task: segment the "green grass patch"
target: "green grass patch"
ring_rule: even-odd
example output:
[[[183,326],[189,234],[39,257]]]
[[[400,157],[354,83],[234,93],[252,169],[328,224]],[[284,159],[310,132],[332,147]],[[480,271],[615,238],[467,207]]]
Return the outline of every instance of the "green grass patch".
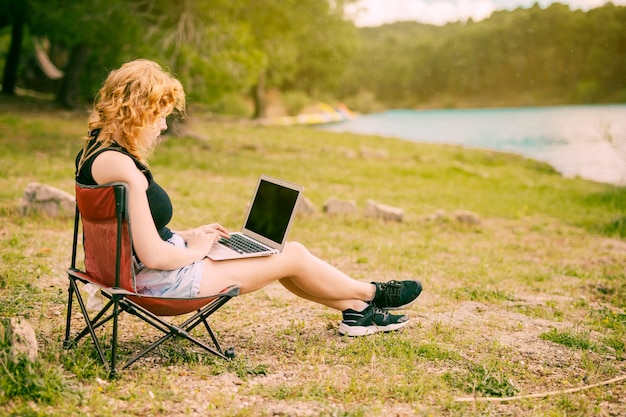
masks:
[[[539,335],[541,339],[549,341],[575,349],[586,350],[594,349],[594,345],[590,339],[589,335],[585,332],[571,331],[567,331],[559,332],[556,328]]]
[[[38,360],[33,361],[21,353],[15,357],[8,353],[6,346],[2,346],[0,353],[0,406],[6,404],[12,400],[17,399],[28,401],[33,401],[46,404],[54,404],[69,394],[66,381],[59,370],[51,364]]]
[[[626,373],[624,346],[626,339],[625,305],[624,187],[561,177],[548,165],[505,153],[417,143],[372,136],[330,133],[312,128],[262,127],[236,121],[218,121],[192,110],[186,137],[165,137],[149,162],[159,183],[167,189],[174,203],[173,229],[182,229],[216,221],[237,230],[259,174],[266,173],[305,185],[305,195],[317,208],[316,214],[298,217],[289,237],[305,244],[316,255],[362,281],[418,278],[424,283],[424,295],[407,312],[412,322],[400,332],[357,338],[340,337],[335,330],[342,314],[295,298],[277,285],[233,300],[215,315],[214,325],[225,348],[233,345],[238,355],[228,362],[200,353],[192,344],[168,342],[111,381],[87,337],[69,351],[62,348],[67,294],[65,271],[69,263],[72,219],[51,219],[36,214],[22,215],[19,201],[28,183],[36,181],[73,193],[74,158],[86,129],[86,114],[28,107],[0,100],[0,316],[23,316],[33,322],[40,345],[40,357],[36,363],[7,365],[1,382],[4,395],[0,415],[136,415],[149,416],[197,414],[232,416],[292,415],[303,409],[317,415],[367,416],[398,415],[497,415],[504,410],[493,404],[468,405],[454,402],[454,396],[470,394],[501,397],[553,388],[571,388],[585,374],[597,381]],[[610,386],[552,401],[520,402],[510,409],[513,414],[571,415],[577,407],[597,414],[626,413],[617,387]],[[353,216],[328,216],[320,209],[330,196],[354,201],[361,210],[368,198],[405,210],[402,223],[365,218],[360,212]],[[152,342],[140,325],[124,317],[120,353],[124,357]],[[472,210],[480,221],[469,226],[454,219],[453,211]],[[106,348],[110,343],[110,329],[102,329],[101,340]],[[576,323],[576,330],[556,330],[564,323]]]
[[[484,302],[512,301],[516,301],[512,295],[500,290],[496,290],[473,287],[465,287],[463,288],[453,290],[451,296],[458,300],[464,300]]]
[[[489,369],[484,366],[471,367],[467,372],[452,372],[446,373],[444,379],[453,387],[461,389],[465,392],[490,397],[510,397],[516,395],[519,391],[506,373],[500,370]]]

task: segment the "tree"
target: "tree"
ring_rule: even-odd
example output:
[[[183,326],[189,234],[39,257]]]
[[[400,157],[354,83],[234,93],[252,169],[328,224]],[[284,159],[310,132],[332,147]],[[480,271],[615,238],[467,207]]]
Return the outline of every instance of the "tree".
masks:
[[[193,98],[206,103],[215,102],[223,95],[229,92],[243,91],[254,83],[260,67],[264,65],[264,58],[261,52],[255,47],[250,30],[246,24],[234,18],[235,12],[244,6],[242,0],[216,0],[209,2],[198,0],[135,0],[134,9],[146,28],[146,43],[152,47],[147,50],[148,54],[160,57],[179,77]]]
[[[75,107],[80,98],[85,95],[93,95],[101,82],[104,69],[116,66],[124,59],[124,55],[131,56],[142,47],[142,24],[133,14],[124,0],[41,0],[31,9],[31,31],[34,35],[48,38],[55,47],[63,52],[59,58],[59,64],[63,66],[65,75],[56,96],[56,101],[62,106],[70,108]],[[89,93],[82,93],[85,88]]]
[[[556,3],[544,9],[537,4],[529,8],[494,12],[490,18],[479,22],[453,23],[440,27],[412,22],[400,22],[373,28],[359,28],[358,33],[357,51],[342,82],[342,92],[348,96],[356,94],[360,90],[368,90],[387,106],[413,107],[432,100],[438,105],[451,105],[457,100],[476,105],[525,105],[549,103],[626,101],[626,89],[626,7],[610,4],[584,12]]]
[[[294,39],[297,46],[296,64],[293,78],[282,85],[295,89],[303,90],[313,97],[325,91],[336,91],[339,82],[355,49],[356,43],[356,28],[352,22],[346,20],[343,11],[343,4],[332,5],[327,1],[316,1],[309,4],[298,3],[301,8],[300,12],[305,17],[307,24],[295,34]]]
[[[11,40],[5,61],[4,71],[2,81],[2,94],[9,95],[14,95],[17,80],[19,61],[27,15],[27,11],[29,4],[26,0],[20,2],[9,0],[0,0],[0,10],[4,11],[0,15],[0,28],[11,26]]]
[[[279,2],[267,0],[114,0],[0,0],[0,8],[11,11],[0,18],[1,27],[15,23],[14,45],[5,64],[6,73],[16,79],[22,31],[27,28],[28,35],[46,39],[51,43],[52,59],[65,73],[57,95],[57,103],[72,108],[80,98],[94,94],[103,77],[103,72],[135,57],[145,57],[163,63],[179,77],[192,97],[199,101],[213,103],[229,92],[239,93],[253,88],[258,117],[263,114],[264,102],[262,95],[266,88],[266,82],[271,86],[297,88],[312,94],[319,90],[334,88],[350,54],[353,24],[343,19],[343,5],[347,0],[286,0]],[[11,88],[11,78],[4,85]]]
[[[332,85],[333,81],[339,78],[349,55],[352,38],[353,23],[345,20],[343,14],[343,1],[336,1],[333,6],[328,0],[286,0],[279,2],[271,0],[249,0],[240,2],[239,19],[246,22],[250,28],[255,47],[262,52],[265,59],[257,74],[256,83],[252,86],[250,93],[255,105],[254,118],[265,117],[265,90],[272,86],[288,86],[302,89],[310,93],[323,84]]]

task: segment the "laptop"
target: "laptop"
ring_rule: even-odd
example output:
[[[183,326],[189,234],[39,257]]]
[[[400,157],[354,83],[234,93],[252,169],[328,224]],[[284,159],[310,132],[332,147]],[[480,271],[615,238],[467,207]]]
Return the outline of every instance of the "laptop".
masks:
[[[295,215],[303,190],[302,186],[263,174],[259,179],[251,202],[248,208],[241,231],[230,233],[230,239],[221,238],[217,241],[207,255],[211,260],[225,260],[265,256],[280,253],[286,242],[287,236]]]

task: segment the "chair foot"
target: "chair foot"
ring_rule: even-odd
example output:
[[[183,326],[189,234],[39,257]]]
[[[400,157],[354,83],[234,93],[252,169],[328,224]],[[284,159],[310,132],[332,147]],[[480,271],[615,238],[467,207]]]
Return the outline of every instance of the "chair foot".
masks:
[[[74,341],[70,340],[67,340],[63,341],[63,348],[66,349],[73,349],[75,346],[76,348],[76,343]]]
[[[230,359],[234,359],[236,355],[234,348],[227,348],[225,352],[225,356]]]

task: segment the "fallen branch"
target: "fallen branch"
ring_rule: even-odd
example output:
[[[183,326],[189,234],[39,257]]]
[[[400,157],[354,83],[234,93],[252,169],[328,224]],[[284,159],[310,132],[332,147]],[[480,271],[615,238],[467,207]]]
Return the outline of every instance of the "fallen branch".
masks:
[[[506,397],[478,397],[474,396],[470,397],[459,397],[455,398],[455,402],[505,402],[517,400],[536,398],[542,398],[555,395],[572,393],[590,389],[601,386],[603,386],[619,382],[626,380],[626,374],[612,379],[589,385],[562,390],[551,391],[539,393],[525,395]]]

